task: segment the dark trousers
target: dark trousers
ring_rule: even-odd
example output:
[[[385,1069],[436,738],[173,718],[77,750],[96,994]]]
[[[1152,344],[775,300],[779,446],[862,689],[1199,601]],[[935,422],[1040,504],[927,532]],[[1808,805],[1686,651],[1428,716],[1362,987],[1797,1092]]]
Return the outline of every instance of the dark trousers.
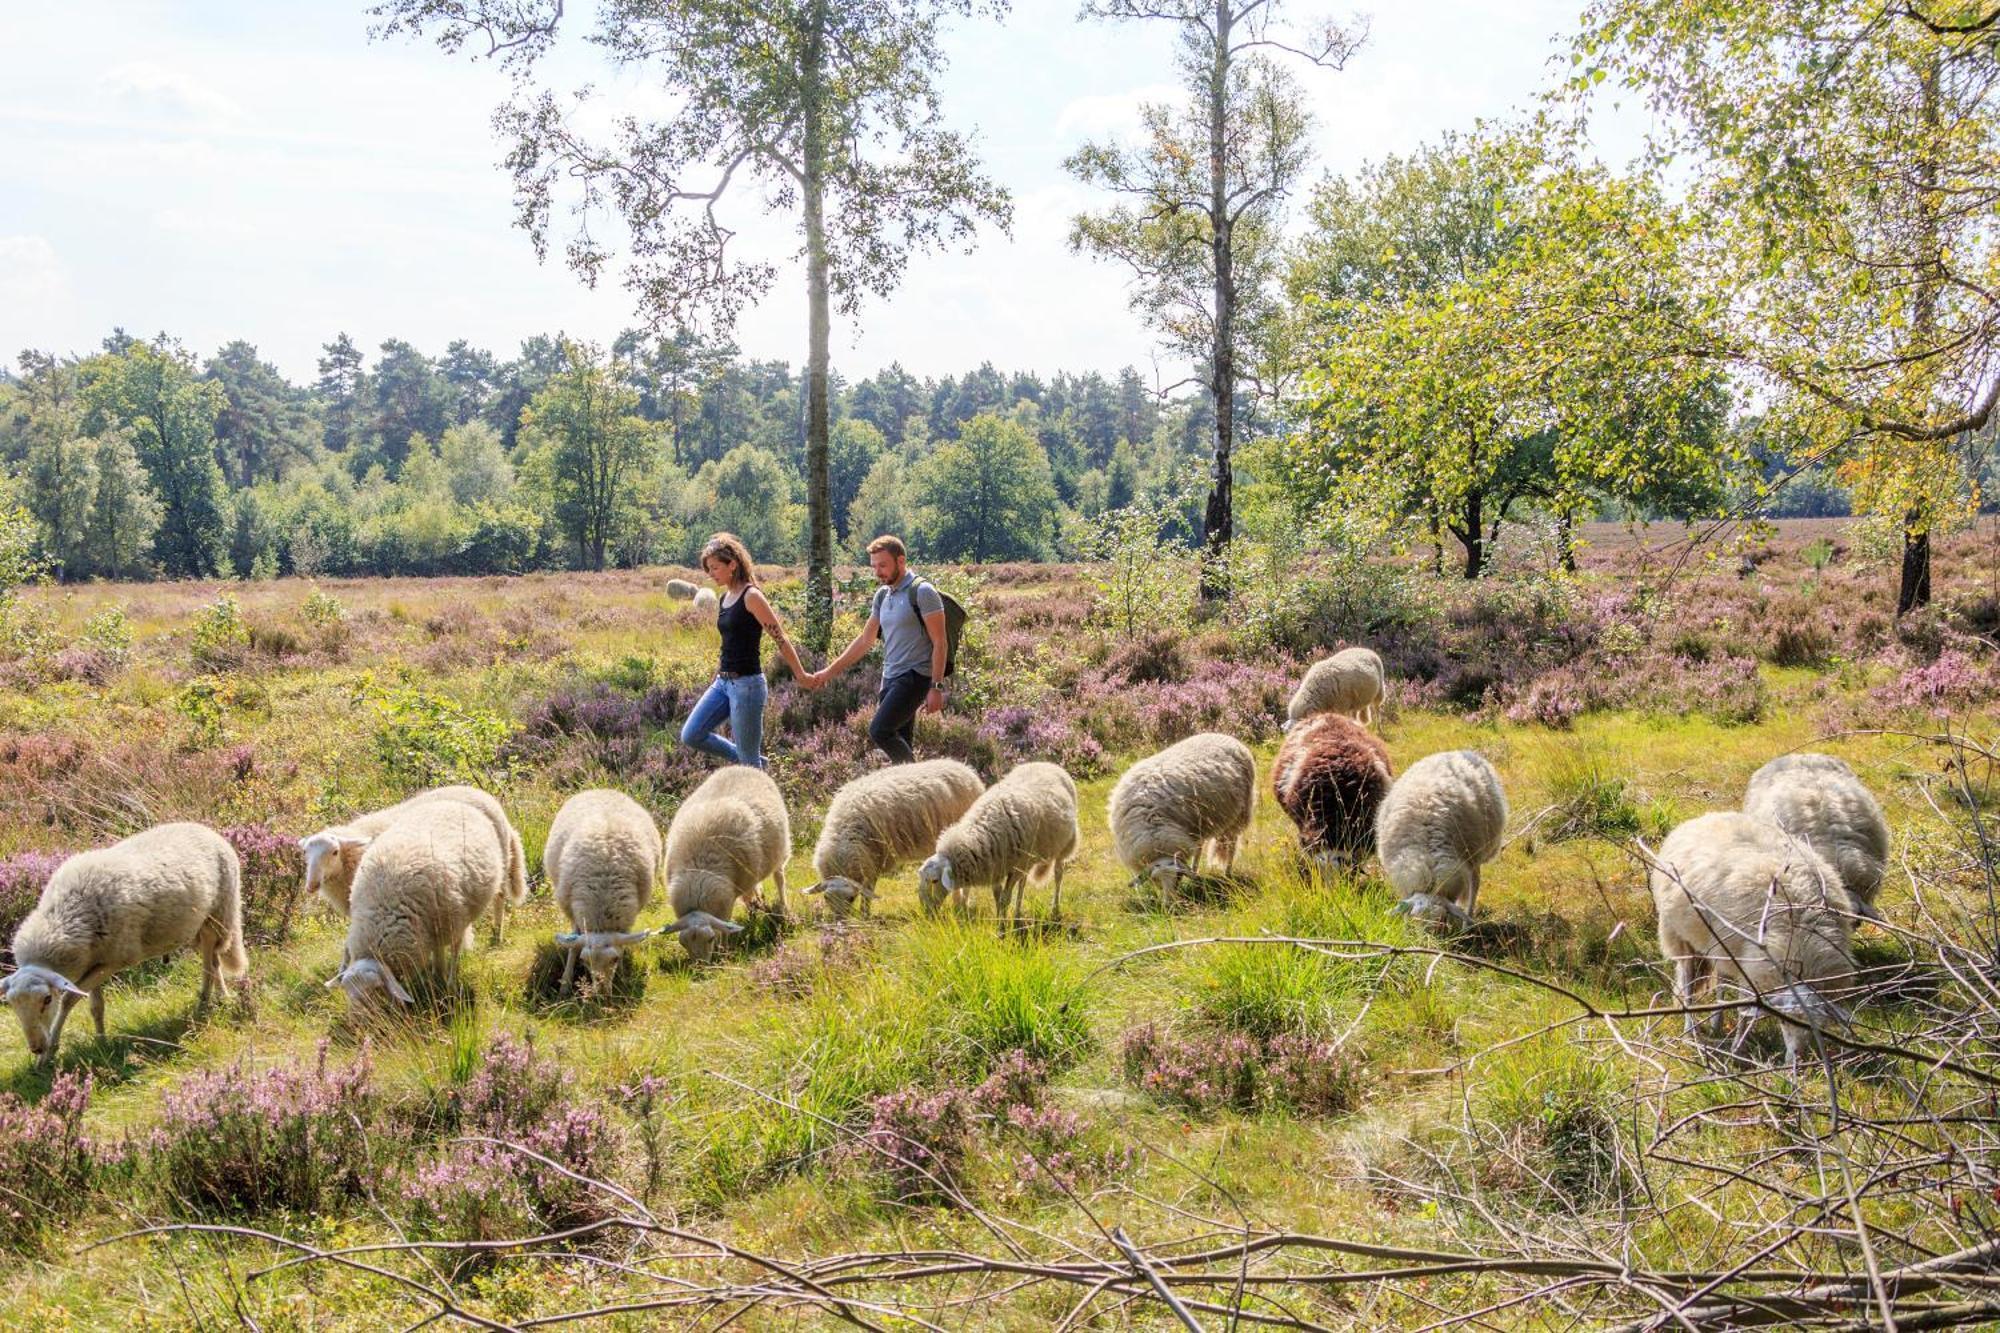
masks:
[[[926,699],[932,681],[928,675],[912,670],[883,680],[878,700],[878,706],[868,728],[872,743],[887,755],[892,763],[908,763],[914,760],[913,744],[916,718]]]

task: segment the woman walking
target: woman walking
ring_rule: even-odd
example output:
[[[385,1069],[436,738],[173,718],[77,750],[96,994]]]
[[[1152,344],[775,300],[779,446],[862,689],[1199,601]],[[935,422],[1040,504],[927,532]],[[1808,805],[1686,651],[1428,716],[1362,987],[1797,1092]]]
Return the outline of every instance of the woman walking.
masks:
[[[776,642],[781,656],[797,678],[807,675],[776,613],[755,582],[753,561],[742,540],[731,533],[716,533],[703,547],[699,563],[720,590],[716,624],[722,640],[717,678],[698,701],[681,730],[680,742],[733,763],[764,768],[761,744],[767,688],[761,665],[761,640],[767,629]],[[715,734],[725,719],[729,722],[730,740]]]

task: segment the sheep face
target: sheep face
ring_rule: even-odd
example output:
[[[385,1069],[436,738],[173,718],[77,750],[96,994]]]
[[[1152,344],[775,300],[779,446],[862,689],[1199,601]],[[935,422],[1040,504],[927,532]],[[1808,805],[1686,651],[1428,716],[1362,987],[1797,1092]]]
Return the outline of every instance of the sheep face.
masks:
[[[1192,869],[1174,857],[1166,857],[1153,860],[1147,871],[1148,876],[1163,895],[1172,896],[1176,894],[1182,881],[1194,873]]]
[[[563,933],[556,936],[557,943],[573,951],[572,964],[579,956],[599,986],[607,984],[625,952],[651,936],[652,931],[621,932],[617,930],[582,933]],[[565,968],[565,984],[571,973]]]
[[[1471,918],[1452,899],[1421,891],[1402,900],[1391,909],[1394,914],[1406,915],[1434,927],[1457,930],[1471,925]]]
[[[398,981],[389,966],[375,959],[360,959],[350,963],[324,985],[329,989],[339,988],[345,990],[352,1005],[365,1006],[384,994],[404,1006],[414,1003],[413,998]]]
[[[742,924],[729,920],[724,920],[704,911],[695,911],[686,914],[662,930],[662,934],[669,933],[678,935],[684,948],[693,961],[704,962],[712,956],[717,939],[722,935],[739,933],[745,928]]]
[[[846,918],[858,903],[864,906],[872,899],[872,892],[865,886],[850,878],[834,876],[813,885],[804,891],[809,895],[824,895],[833,918],[840,919]]]
[[[66,978],[48,969],[31,965],[22,968],[9,976],[0,984],[22,1027],[29,1053],[45,1059],[53,1056],[55,1034],[65,1006],[65,997],[81,997],[88,994]]]
[[[370,839],[334,827],[302,838],[300,844],[306,863],[305,891],[309,894],[316,893],[346,914],[345,906],[351,895],[351,883]]]
[[[924,862],[919,871],[918,892],[920,903],[926,912],[935,912],[942,906],[947,896],[957,897],[958,889],[953,869],[949,860],[941,854],[935,854]]]

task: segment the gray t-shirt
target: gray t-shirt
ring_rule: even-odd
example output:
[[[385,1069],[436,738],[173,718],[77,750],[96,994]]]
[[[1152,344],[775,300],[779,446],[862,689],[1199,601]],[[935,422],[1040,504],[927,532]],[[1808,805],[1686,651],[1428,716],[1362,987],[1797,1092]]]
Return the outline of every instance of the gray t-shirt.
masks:
[[[929,676],[932,664],[932,644],[921,616],[943,611],[942,598],[932,585],[923,582],[911,596],[911,586],[916,580],[915,573],[906,571],[904,578],[896,585],[877,587],[870,610],[880,625],[883,643],[883,676],[885,680],[912,671]]]

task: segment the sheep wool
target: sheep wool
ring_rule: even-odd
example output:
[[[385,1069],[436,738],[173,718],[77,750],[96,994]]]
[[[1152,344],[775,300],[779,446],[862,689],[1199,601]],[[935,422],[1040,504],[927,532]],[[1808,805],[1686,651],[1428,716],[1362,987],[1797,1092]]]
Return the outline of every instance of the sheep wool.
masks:
[[[839,790],[828,808],[814,852],[814,868],[820,880],[805,892],[824,895],[834,915],[843,916],[857,904],[865,914],[881,877],[932,850],[940,834],[964,815],[985,788],[971,767],[950,758],[888,767],[852,780]]]
[[[1810,846],[1831,864],[1863,916],[1880,920],[1873,907],[1886,872],[1890,833],[1880,804],[1847,763],[1835,756],[1817,753],[1784,755],[1765,764],[1750,778],[1743,805],[1744,813],[1769,821]]]
[[[1080,842],[1076,784],[1060,766],[1042,761],[1018,765],[974,801],[965,814],[938,837],[935,851],[920,869],[919,896],[926,909],[936,909],[948,894],[962,908],[969,887],[991,885],[1003,930],[1010,905],[1015,925],[1019,925],[1025,881],[1053,880],[1052,915],[1060,916],[1060,891],[1064,862],[1074,854]]]
[[[204,975],[196,1012],[205,1011],[216,988],[228,997],[228,980],[242,976],[248,968],[242,928],[240,863],[232,846],[213,830],[195,823],[171,823],[137,834],[107,848],[79,853],[64,861],[46,884],[35,908],[17,928],[11,945],[17,968],[0,986],[21,1021],[30,1051],[47,1061],[54,1057],[68,1013],[78,999],[88,996],[97,1033],[105,1033],[103,985],[118,971],[192,945],[202,957]]]
[[[639,914],[649,902],[662,865],[664,844],[657,825],[645,808],[624,793],[603,788],[578,792],[564,803],[552,824],[544,847],[543,866],[556,903],[570,919],[574,935],[557,937],[568,949],[563,983],[567,987],[579,956],[599,983],[607,981],[625,950],[647,937],[633,929]]]
[[[1482,755],[1468,749],[1432,754],[1415,762],[1392,784],[1378,812],[1376,824],[1377,853],[1387,880],[1406,903],[1422,894],[1441,901],[1469,920],[1475,908],[1482,865],[1498,854],[1504,835],[1509,809],[1498,773]]]
[[[1810,1028],[1844,1024],[1848,1017],[1836,1001],[1851,986],[1854,969],[1846,895],[1833,868],[1807,845],[1767,821],[1734,811],[1705,814],[1677,826],[1647,860],[1663,955],[1675,965],[1675,994],[1682,1005],[1695,1004],[1698,992],[1726,982],[1736,994],[1756,996],[1791,1019],[1783,1024],[1787,1052],[1795,1062],[1810,1046]],[[1687,1028],[1693,1033],[1697,1015],[1687,1015]]]
[[[1373,724],[1386,694],[1386,672],[1379,654],[1365,647],[1351,647],[1340,651],[1310,667],[1288,703],[1286,728],[1292,727],[1307,717],[1328,712],[1349,716],[1365,725]]]
[[[741,930],[731,919],[738,898],[757,904],[757,885],[766,878],[773,880],[781,913],[784,909],[784,867],[790,853],[791,833],[785,804],[776,783],[762,769],[733,765],[717,769],[683,803],[668,828],[665,856],[669,903],[677,918],[666,930],[676,933],[690,956],[700,962],[711,955],[717,935]]]
[[[400,980],[421,971],[455,974],[459,955],[476,921],[504,891],[508,873],[508,850],[484,811],[462,802],[443,799],[418,806],[367,843],[354,878],[344,969],[326,984],[346,988],[351,1000],[360,1004],[377,988],[404,1004],[411,1001]]]
[[[717,595],[712,588],[703,587],[693,594],[692,601],[694,609],[703,616],[712,618],[717,612],[719,605]]]
[[[306,861],[306,892],[317,893],[343,917],[348,915],[352,881],[369,840],[382,833],[415,808],[436,801],[454,801],[470,805],[482,812],[493,824],[507,851],[507,890],[494,900],[496,938],[504,933],[504,907],[524,903],[528,895],[525,853],[521,839],[496,797],[471,785],[451,785],[421,792],[396,805],[357,817],[349,822],[324,829],[300,840]]]
[[[1182,877],[1196,872],[1206,851],[1227,874],[1253,815],[1256,785],[1256,761],[1249,747],[1235,737],[1201,732],[1133,764],[1116,783],[1109,799],[1109,818],[1116,854],[1127,872],[1151,878],[1164,893],[1174,893]]]
[[[665,595],[672,600],[690,601],[695,598],[697,590],[695,583],[678,578],[670,578],[664,585]]]
[[[1382,741],[1353,719],[1334,713],[1313,714],[1287,732],[1273,766],[1272,780],[1277,802],[1298,828],[1303,853],[1324,867],[1360,858],[1374,844],[1377,812],[1389,790],[1393,774],[1387,749]]]

